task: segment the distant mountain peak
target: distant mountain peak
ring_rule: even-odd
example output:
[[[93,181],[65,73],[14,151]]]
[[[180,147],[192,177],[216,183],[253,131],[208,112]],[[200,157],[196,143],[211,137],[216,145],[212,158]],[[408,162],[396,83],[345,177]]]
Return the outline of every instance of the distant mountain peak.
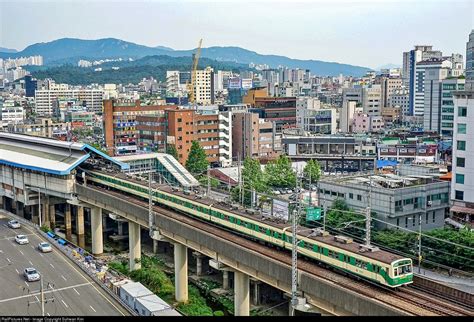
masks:
[[[88,40],[72,38],[62,38],[50,42],[42,43],[37,43],[29,46],[20,52],[12,53],[0,53],[0,58],[37,55],[42,55],[46,64],[57,62],[79,57],[83,59],[126,58],[138,59],[146,56],[157,55],[166,55],[174,57],[182,57],[191,56],[195,50],[175,50],[171,48],[162,46],[150,47],[114,38],[105,38],[93,40]],[[280,66],[286,66],[290,68],[310,69],[313,74],[329,76],[336,76],[340,74],[356,76],[360,76],[372,69],[370,68],[346,64],[316,60],[309,60],[293,59],[288,57],[277,55],[265,55],[239,47],[233,46],[215,46],[202,49],[201,57],[221,61],[226,61],[244,64],[254,63],[257,64],[266,64],[273,68]]]

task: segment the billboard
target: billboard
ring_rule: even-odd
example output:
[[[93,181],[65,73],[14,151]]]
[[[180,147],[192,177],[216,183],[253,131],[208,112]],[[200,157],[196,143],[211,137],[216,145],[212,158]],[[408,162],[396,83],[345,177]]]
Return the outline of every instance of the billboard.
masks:
[[[242,89],[246,90],[247,89],[251,89],[253,84],[252,83],[252,79],[242,79],[241,81],[241,85]]]
[[[228,80],[228,89],[240,89],[241,87],[241,82],[240,78],[236,77],[230,77]]]

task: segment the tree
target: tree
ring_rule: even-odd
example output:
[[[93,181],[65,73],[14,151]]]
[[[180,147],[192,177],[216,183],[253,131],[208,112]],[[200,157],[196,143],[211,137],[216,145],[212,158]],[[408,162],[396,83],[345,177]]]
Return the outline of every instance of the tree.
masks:
[[[206,154],[203,148],[199,145],[198,141],[192,141],[192,145],[185,165],[188,171],[194,175],[201,174],[206,171],[209,165]]]
[[[338,233],[341,231],[353,235],[361,237],[365,236],[365,231],[360,229],[365,227],[365,221],[364,223],[365,216],[357,213],[350,209],[346,203],[344,199],[338,199],[333,202],[332,207],[328,211],[326,219],[326,224],[333,232]]]
[[[281,155],[278,159],[266,165],[265,169],[265,173],[267,177],[267,182],[269,186],[276,187],[296,187],[296,173],[293,171],[290,159],[286,155]]]
[[[304,175],[305,173],[305,178],[313,183],[317,182],[319,179],[321,175],[321,170],[319,162],[312,159],[310,159],[307,163],[303,171]]]
[[[172,156],[177,160],[178,160],[178,153],[175,145],[170,145],[172,144],[168,145],[167,144],[166,153],[171,155]]]
[[[247,157],[244,161],[242,173],[243,184],[244,190],[244,204],[250,205],[251,201],[251,192],[254,191],[258,193],[266,192],[268,189],[264,172],[261,170],[261,166],[259,160]],[[237,201],[240,200],[241,192],[239,187],[237,187],[232,190],[233,199]]]

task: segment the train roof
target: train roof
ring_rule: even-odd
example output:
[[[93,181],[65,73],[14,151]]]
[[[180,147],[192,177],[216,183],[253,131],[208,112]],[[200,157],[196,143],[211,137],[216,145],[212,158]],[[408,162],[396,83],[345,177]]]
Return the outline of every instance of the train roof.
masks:
[[[264,224],[282,229],[287,228],[287,231],[291,232],[291,225],[288,223],[284,223],[280,220],[276,220],[264,216],[258,212],[252,215],[248,213],[240,207],[237,209],[232,209],[230,204],[218,201],[199,194],[191,193],[185,193],[183,190],[166,185],[160,184],[152,184],[152,188],[158,190],[172,194],[191,201],[200,203],[205,205],[241,216]],[[345,243],[339,242],[335,240],[334,235],[322,236],[310,236],[313,231],[307,230],[298,234],[312,240],[318,241],[322,243],[364,256],[385,263],[390,264],[395,261],[406,258],[402,256],[382,250],[372,251],[362,251],[360,246],[361,244],[357,242]],[[138,180],[132,177],[127,176],[122,173],[109,173],[98,170],[92,170],[95,172],[132,182],[148,188],[148,182]]]

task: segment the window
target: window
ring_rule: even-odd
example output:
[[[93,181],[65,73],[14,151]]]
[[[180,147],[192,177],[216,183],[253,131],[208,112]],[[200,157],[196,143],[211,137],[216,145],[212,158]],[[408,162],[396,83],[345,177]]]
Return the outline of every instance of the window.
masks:
[[[408,226],[408,217],[405,217],[405,228],[409,227]]]
[[[466,141],[462,141],[458,140],[457,143],[457,149],[463,151],[467,150],[466,149]]]
[[[460,184],[464,184],[464,174],[456,174],[456,183]]]
[[[413,217],[412,220],[412,226],[414,227],[416,222],[415,217]]]
[[[357,195],[357,200],[360,201],[362,200],[362,196],[361,195]]]
[[[353,199],[353,193],[349,193],[349,198],[352,199]]]
[[[427,211],[426,216],[426,224],[428,224],[429,219],[429,215]]]
[[[177,122],[182,122],[182,120],[183,119],[179,118],[178,117]]]
[[[400,222],[399,224],[400,218],[397,218],[397,227],[399,227],[399,226]]]
[[[459,106],[458,109],[458,116],[461,117],[466,117],[467,115],[467,107],[465,107]]]
[[[460,134],[466,134],[466,124],[458,124],[458,129],[457,133]]]
[[[455,190],[455,199],[457,200],[461,200],[461,201],[463,200],[464,192],[459,190]]]
[[[456,166],[459,167],[465,167],[465,159],[466,158],[458,157],[456,159]]]

